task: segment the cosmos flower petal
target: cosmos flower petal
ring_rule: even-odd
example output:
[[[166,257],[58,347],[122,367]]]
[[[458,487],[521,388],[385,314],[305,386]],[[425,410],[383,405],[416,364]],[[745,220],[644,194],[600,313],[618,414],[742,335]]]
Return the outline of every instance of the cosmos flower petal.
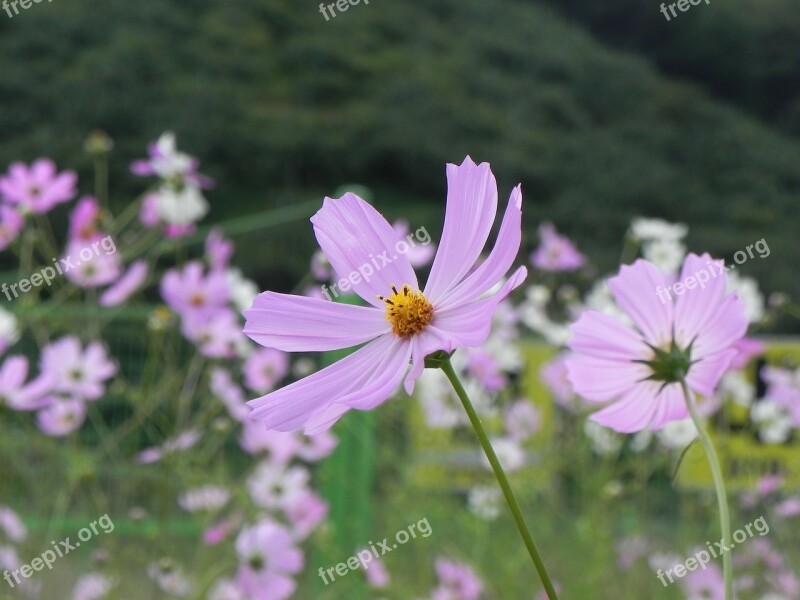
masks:
[[[391,335],[384,335],[337,362],[303,379],[248,403],[253,410],[251,418],[263,421],[268,428],[283,431],[294,431],[302,428],[312,414],[334,404],[343,404],[363,406],[380,403],[393,393],[406,371],[410,354],[410,343]]]
[[[703,357],[730,348],[737,341],[744,336],[747,330],[749,323],[744,305],[736,295],[732,293],[721,304],[717,304],[714,314],[700,329],[693,348],[693,357]]]
[[[244,333],[261,345],[289,352],[312,351],[324,351],[351,347],[374,339],[390,331],[391,327],[385,317],[384,311],[375,308],[332,302],[321,299],[269,292],[264,292],[254,299],[252,307],[244,312],[246,320]]]
[[[578,321],[570,327],[571,337],[568,343],[569,348],[576,352],[609,360],[620,360],[629,361],[643,358],[651,353],[637,333],[613,316],[593,310],[586,310],[581,315]]]
[[[678,384],[670,384],[661,389],[657,397],[657,402],[656,411],[650,424],[648,429],[655,430],[660,429],[670,422],[681,420],[686,418],[690,415],[681,389]]]
[[[435,327],[456,340],[459,346],[478,346],[486,340],[490,332],[494,310],[499,303],[504,299],[525,280],[528,270],[524,267],[519,267],[506,282],[499,291],[490,297],[445,309],[440,311],[436,310],[431,325]]]
[[[737,350],[730,349],[719,353],[705,357],[691,367],[686,379],[687,383],[691,389],[704,396],[709,396],[713,395],[714,391],[722,376],[729,367],[731,362],[737,356]]]
[[[327,430],[335,424],[341,417],[352,409],[344,404],[332,404],[321,409],[313,413],[306,422],[304,429],[304,433],[310,437]]]
[[[438,305],[442,309],[461,303],[469,302],[481,296],[488,291],[502,279],[511,267],[519,251],[521,239],[522,197],[521,186],[517,185],[511,194],[495,245],[488,257],[478,268],[442,298]]]
[[[685,291],[680,295],[676,295],[675,310],[676,337],[679,341],[688,343],[697,335],[702,327],[712,319],[725,295],[727,278],[720,276],[723,268],[723,261],[712,261],[710,255],[706,254],[699,256],[690,252],[685,259],[679,280],[685,287]],[[700,286],[695,283],[690,290],[687,283],[691,283],[690,277],[697,281],[697,275],[701,272],[705,272],[709,279]]]
[[[412,366],[407,375],[404,382],[404,389],[408,395],[413,394],[414,386],[415,382],[421,375],[425,367],[425,358],[429,355],[437,351],[452,352],[457,345],[457,341],[443,331],[433,326],[428,326],[424,331],[417,335],[412,340]]]
[[[497,210],[497,190],[496,181],[488,163],[475,164],[470,157],[466,157],[461,165],[447,164],[448,191],[445,218],[441,240],[424,291],[426,297],[435,304],[444,297],[446,293],[459,283],[472,267],[486,244]]]
[[[612,400],[620,396],[638,382],[648,376],[648,369],[643,365],[629,361],[613,360],[591,356],[584,354],[570,354],[565,360],[568,375],[568,379],[576,393],[587,400],[598,402],[604,402]]]
[[[593,414],[590,419],[602,425],[621,433],[631,433],[645,429],[652,419],[657,405],[653,402],[653,398],[657,395],[660,384],[656,382],[639,382],[625,394],[620,400]]]
[[[337,274],[343,278],[350,278],[352,289],[365,300],[377,308],[385,306],[377,295],[390,296],[392,284],[400,287],[407,284],[415,290],[419,290],[416,275],[406,256],[397,251],[397,237],[392,227],[381,214],[365,201],[354,194],[348,193],[339,199],[325,198],[323,206],[311,219],[318,242]]]
[[[672,335],[673,313],[673,302],[660,300],[656,291],[667,288],[665,275],[649,262],[640,259],[629,265],[623,265],[618,275],[609,280],[609,286],[620,308],[632,319],[650,344],[660,346],[669,341]]]

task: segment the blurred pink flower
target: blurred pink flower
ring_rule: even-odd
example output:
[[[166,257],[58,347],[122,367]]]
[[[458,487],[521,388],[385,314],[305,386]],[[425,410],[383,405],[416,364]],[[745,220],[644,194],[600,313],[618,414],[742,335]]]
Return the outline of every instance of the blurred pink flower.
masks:
[[[16,240],[24,224],[24,220],[19,214],[15,208],[5,205],[0,205],[0,252]]]
[[[271,348],[261,348],[249,356],[245,362],[242,369],[246,386],[251,390],[258,393],[265,393],[271,391],[288,374],[289,366],[289,356],[284,352]]]
[[[478,381],[487,391],[497,391],[503,388],[507,382],[506,378],[493,356],[488,352],[481,348],[472,348],[468,350],[467,363],[467,367],[468,373]]]
[[[239,318],[232,310],[225,308],[208,315],[191,314],[185,316],[182,322],[182,331],[186,338],[194,342],[201,353],[205,356],[211,358],[234,358],[242,347],[248,343],[246,337],[242,334]]]
[[[86,412],[86,404],[80,399],[63,399],[59,398],[53,400],[48,406],[37,413],[37,424],[41,431],[52,437],[63,437],[77,430],[85,422]]]
[[[198,430],[192,429],[183,432],[174,437],[169,438],[163,442],[160,446],[150,447],[140,452],[137,456],[137,461],[141,464],[151,464],[159,461],[167,455],[184,451],[193,447],[201,439],[201,435]]]
[[[428,238],[426,244],[424,239],[420,239],[416,234],[410,234],[410,230],[408,222],[404,220],[398,220],[393,224],[393,228],[397,236],[398,242],[404,242],[407,246],[407,250],[405,254],[412,267],[417,268],[427,266],[433,259],[436,253],[437,245]]]
[[[64,258],[73,266],[64,270],[64,275],[74,284],[83,288],[93,288],[107,285],[118,279],[121,273],[120,257],[116,252],[116,246],[113,246],[113,250],[106,251],[100,244],[111,239],[109,236],[103,237],[98,234],[95,238],[88,240],[76,239],[69,242],[65,250]]]
[[[2,530],[7,538],[14,542],[21,542],[27,539],[27,529],[24,524],[15,511],[6,506],[0,506],[0,530]]]
[[[800,515],[800,496],[793,496],[784,500],[775,506],[775,513],[783,517],[794,517]]]
[[[98,226],[100,219],[100,212],[99,205],[96,199],[92,197],[84,197],[77,202],[70,215],[70,220],[68,236],[71,241],[77,241],[90,242],[101,236]]]
[[[525,280],[526,270],[521,266],[492,296],[484,297],[504,279],[518,253],[521,235],[521,188],[513,189],[494,249],[480,266],[474,268],[492,227],[497,207],[497,186],[488,164],[476,165],[468,156],[461,166],[447,165],[448,199],[442,239],[426,285],[422,292],[407,257],[401,254],[367,278],[359,275],[375,256],[382,256],[396,246],[395,230],[373,207],[351,192],[336,200],[327,197],[321,210],[311,219],[319,242],[337,274],[351,273],[352,289],[372,306],[365,307],[269,292],[259,295],[246,313],[245,333],[262,345],[289,352],[326,351],[368,343],[340,361],[301,380],[251,402],[254,418],[264,421],[268,427],[288,432],[303,428],[309,433],[327,429],[350,409],[371,410],[392,396],[405,378],[405,391],[410,394],[425,365],[425,357],[435,352],[480,345],[488,338],[496,305]]]
[[[686,597],[691,600],[725,600],[724,580],[722,572],[717,564],[711,563],[706,568],[688,572],[682,582]]]
[[[547,387],[556,403],[570,411],[576,411],[579,407],[579,403],[568,377],[568,372],[566,362],[568,353],[562,353],[542,365],[540,369],[540,375],[542,382]]]
[[[47,212],[57,205],[71,200],[76,194],[77,175],[72,171],[57,172],[55,162],[41,157],[29,166],[18,162],[11,165],[6,176],[0,178],[0,197],[10,204],[16,205],[33,213],[42,214]]]
[[[579,395],[593,402],[607,403],[606,407],[592,415],[591,419],[604,426],[626,433],[649,429],[659,429],[670,422],[687,418],[688,410],[678,381],[684,376],[689,388],[704,396],[713,396],[715,387],[737,353],[732,345],[745,334],[748,322],[744,306],[735,294],[726,294],[726,279],[721,261],[715,262],[720,273],[703,288],[686,289],[674,304],[659,300],[656,289],[667,287],[665,275],[648,261],[638,260],[631,266],[624,265],[617,276],[609,280],[609,286],[619,306],[634,322],[634,329],[614,317],[588,309],[571,328],[572,336],[568,344],[574,354],[567,359],[568,377]],[[710,256],[689,254],[684,262],[681,281],[713,264]]]
[[[389,573],[385,566],[385,564],[381,558],[373,558],[371,562],[365,565],[365,576],[368,584],[371,588],[380,589],[387,588],[391,580]],[[358,551],[368,550],[366,547]]]
[[[483,590],[483,583],[471,568],[466,565],[440,557],[435,562],[435,568],[440,584],[432,595],[432,600],[478,600]]]
[[[92,342],[83,349],[80,340],[74,336],[68,336],[51,343],[43,349],[40,361],[40,369],[51,381],[53,391],[63,393],[82,400],[98,400],[105,392],[104,382],[116,375],[117,367],[109,358],[105,346],[99,342]]]
[[[764,353],[766,346],[763,342],[748,337],[744,337],[736,342],[732,347],[738,352],[731,362],[730,368],[735,370],[743,368],[750,363],[752,359]]]
[[[194,261],[186,264],[182,271],[173,269],[164,274],[161,284],[161,294],[166,303],[176,312],[183,317],[192,316],[207,317],[211,314],[226,306],[229,298],[229,290],[224,273],[212,271],[205,275],[202,263]]]
[[[315,493],[310,490],[305,490],[294,496],[288,498],[284,511],[292,526],[293,532],[298,541],[302,540],[309,536],[314,530],[325,518],[328,512],[328,504]]]
[[[49,401],[45,396],[51,390],[52,384],[48,376],[40,376],[26,385],[25,381],[28,375],[29,363],[26,357],[17,355],[7,356],[0,370],[0,406],[5,405],[16,411],[26,411],[37,410],[45,406]]]
[[[233,379],[229,371],[220,367],[215,367],[211,372],[209,388],[213,395],[222,402],[231,417],[237,421],[245,421],[250,412],[245,402],[244,392]]]
[[[256,525],[242,530],[236,541],[236,550],[240,563],[236,581],[250,600],[285,600],[293,594],[297,584],[291,576],[298,573],[302,570],[304,562],[302,553],[295,545],[295,541],[288,529],[270,520],[264,520]]]
[[[539,227],[540,244],[530,258],[532,264],[538,269],[551,272],[566,271],[573,271],[584,265],[586,259],[577,249],[573,242],[567,238],[558,234],[554,226],[550,223],[544,223]]]
[[[541,413],[534,403],[527,398],[523,398],[518,400],[507,409],[504,419],[506,430],[511,438],[516,441],[522,442],[528,439],[534,435],[540,430],[542,423],[542,418]]]
[[[205,240],[205,254],[210,267],[212,271],[221,271],[226,269],[234,252],[234,245],[232,241],[227,239],[223,236],[222,230],[218,228],[213,228]]]
[[[146,260],[140,260],[132,263],[126,272],[111,286],[103,292],[99,299],[100,306],[116,306],[124,303],[143,286],[146,281],[149,274],[149,268]]]

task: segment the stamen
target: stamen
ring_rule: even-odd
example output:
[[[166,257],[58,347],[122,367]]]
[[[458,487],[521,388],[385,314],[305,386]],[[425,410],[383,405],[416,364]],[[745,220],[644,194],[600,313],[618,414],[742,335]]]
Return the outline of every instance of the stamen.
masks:
[[[433,317],[433,307],[421,292],[416,292],[407,284],[402,286],[402,294],[393,283],[390,287],[393,292],[389,299],[378,295],[379,299],[387,304],[386,311],[386,319],[392,326],[392,332],[401,337],[408,337],[419,333],[429,324]]]

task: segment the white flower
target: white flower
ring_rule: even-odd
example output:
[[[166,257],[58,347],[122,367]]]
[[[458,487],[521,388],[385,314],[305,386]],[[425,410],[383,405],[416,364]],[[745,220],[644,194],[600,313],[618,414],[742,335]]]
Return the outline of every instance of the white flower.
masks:
[[[0,355],[9,347],[18,341],[20,334],[16,317],[11,313],[1,308],[0,309]]]
[[[737,405],[743,407],[750,407],[755,399],[755,388],[747,379],[742,371],[728,371],[722,378],[719,385],[717,393],[723,398],[729,398]]]
[[[306,490],[310,477],[309,473],[304,467],[294,466],[285,470],[285,466],[263,461],[247,481],[247,485],[251,498],[255,504],[264,508],[271,509],[284,508],[289,502],[293,498]]]
[[[677,273],[684,261],[686,255],[687,249],[681,242],[668,239],[662,239],[658,240],[645,241],[642,246],[642,253],[645,259],[651,262],[662,271],[666,273]]]
[[[147,566],[147,572],[149,577],[165,592],[174,596],[183,597],[189,596],[192,592],[193,587],[191,583],[182,572],[167,559],[166,559],[157,564],[153,563]]]
[[[174,177],[180,177],[192,169],[193,163],[192,157],[177,150],[175,133],[171,132],[164,132],[156,142],[156,148],[159,154],[157,157],[152,157],[150,163],[154,171],[161,177],[165,179],[170,179]]]
[[[698,436],[698,432],[691,418],[669,422],[663,429],[659,430],[656,434],[660,443],[665,447],[672,450],[684,449]]]
[[[258,295],[259,291],[257,285],[252,281],[245,278],[241,271],[237,268],[230,268],[225,271],[226,278],[231,299],[234,305],[241,311],[243,311],[250,308],[254,298]]]
[[[168,184],[160,187],[157,194],[156,209],[161,219],[166,223],[171,225],[184,226],[198,221],[205,216],[209,209],[208,203],[197,186],[189,184],[183,184],[178,190]]]
[[[178,501],[180,506],[185,510],[189,512],[204,511],[212,511],[220,509],[227,503],[230,498],[230,492],[226,489],[218,486],[208,485],[202,487],[187,491],[180,495]]]
[[[584,432],[592,443],[593,448],[595,452],[601,455],[606,455],[618,452],[622,446],[623,438],[618,434],[612,430],[602,426],[592,420],[586,420],[584,427]]]
[[[686,236],[688,229],[686,225],[679,223],[670,223],[661,219],[636,218],[632,221],[631,228],[631,232],[634,237],[640,241],[663,240],[676,242],[680,241]]]
[[[727,272],[728,292],[736,292],[744,304],[749,321],[753,323],[761,321],[765,315],[765,300],[759,289],[758,284],[754,278],[742,276],[734,271]]]
[[[235,582],[229,579],[220,579],[215,585],[210,593],[209,592],[208,600],[246,600],[246,596]]]
[[[468,506],[470,511],[477,516],[486,520],[492,520],[498,517],[500,513],[501,503],[501,490],[495,486],[480,486],[470,490],[468,494]]]
[[[767,444],[780,444],[788,440],[792,429],[792,419],[788,408],[766,397],[765,399],[753,405],[751,411],[751,420],[757,425],[760,439]]]
[[[505,438],[493,438],[491,442],[500,463],[505,470],[509,472],[515,471],[522,467],[525,463],[526,458],[524,449],[514,439]],[[481,455],[485,468],[492,468],[486,457],[483,453]]]
[[[73,600],[99,600],[107,596],[110,591],[118,584],[114,578],[98,573],[87,573],[79,578],[75,586],[73,593]]]

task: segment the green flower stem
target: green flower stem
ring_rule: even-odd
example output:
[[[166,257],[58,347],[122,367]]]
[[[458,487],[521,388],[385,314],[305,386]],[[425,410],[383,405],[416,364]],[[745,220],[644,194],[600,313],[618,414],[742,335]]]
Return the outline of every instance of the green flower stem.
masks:
[[[710,437],[697,410],[695,400],[686,383],[685,379],[680,380],[681,385],[688,409],[699,434],[700,439],[706,453],[711,469],[718,502],[720,522],[724,546],[729,549],[731,541],[731,524],[726,489],[718,456]],[[725,595],[725,600],[733,600],[733,584],[731,551],[722,553],[724,579]]]
[[[550,600],[557,600],[557,596],[549,575],[531,534],[526,524],[522,511],[501,465],[485,431],[480,419],[450,362],[449,357],[439,361],[439,366],[448,378],[465,409],[499,483],[517,526]]]

